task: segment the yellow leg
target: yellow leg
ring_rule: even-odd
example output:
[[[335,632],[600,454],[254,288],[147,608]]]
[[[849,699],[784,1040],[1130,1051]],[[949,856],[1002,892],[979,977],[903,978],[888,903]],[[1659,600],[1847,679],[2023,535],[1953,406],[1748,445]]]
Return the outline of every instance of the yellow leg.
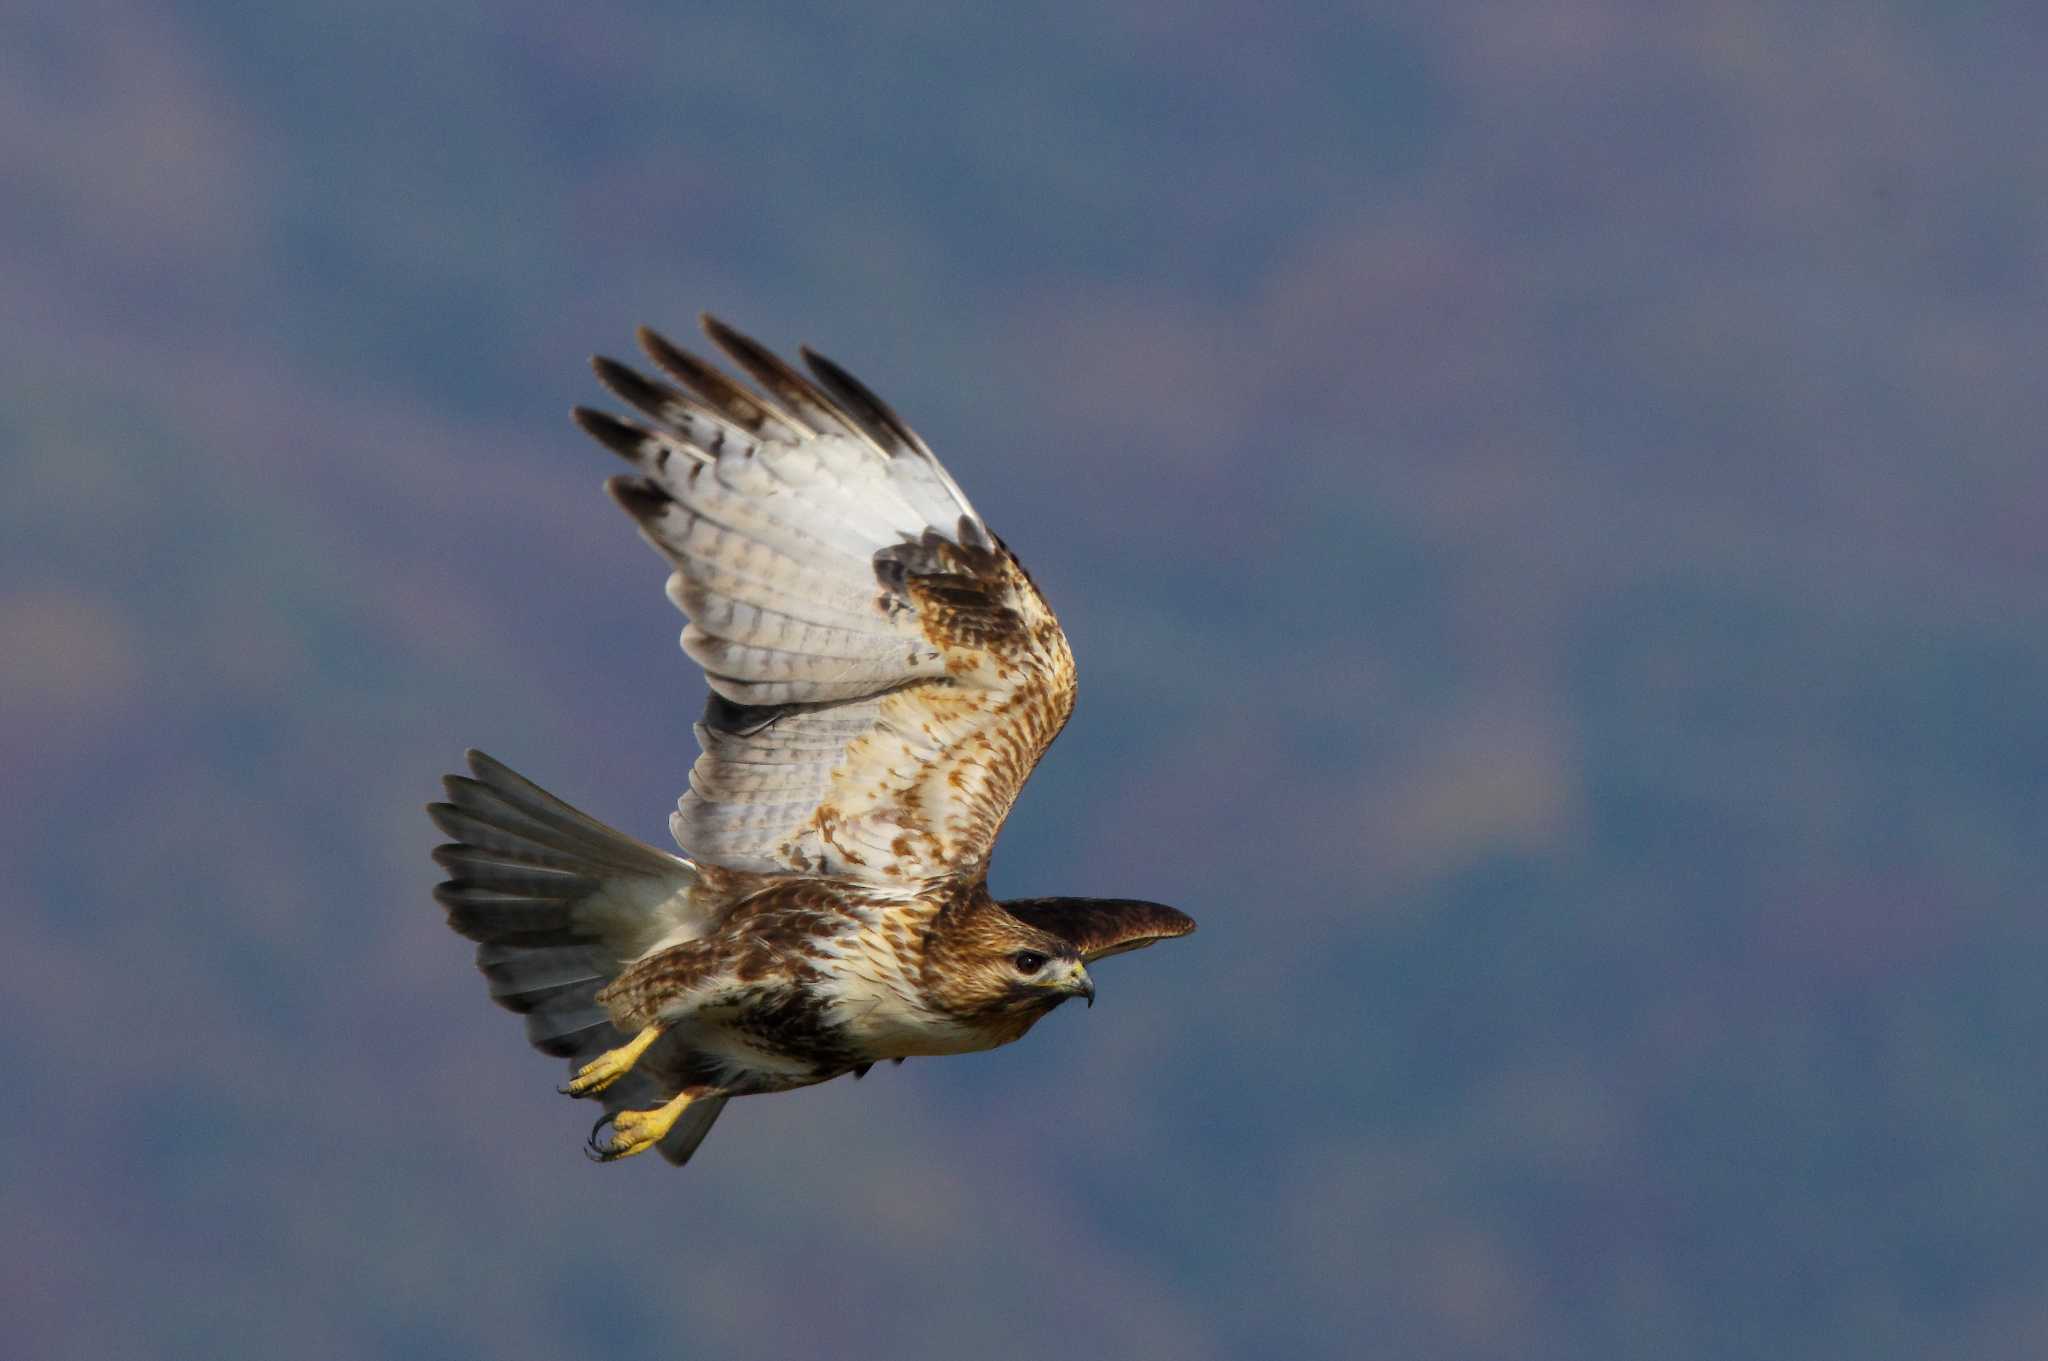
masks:
[[[600,1121],[592,1131],[588,1147],[596,1161],[608,1162],[643,1152],[661,1141],[695,1097],[686,1090],[658,1108],[640,1111],[622,1110]],[[609,1122],[613,1131],[609,1140],[599,1143],[596,1132]]]
[[[664,1032],[660,1025],[648,1025],[625,1045],[603,1053],[581,1068],[567,1085],[559,1089],[564,1094],[579,1098],[600,1093],[624,1076]]]

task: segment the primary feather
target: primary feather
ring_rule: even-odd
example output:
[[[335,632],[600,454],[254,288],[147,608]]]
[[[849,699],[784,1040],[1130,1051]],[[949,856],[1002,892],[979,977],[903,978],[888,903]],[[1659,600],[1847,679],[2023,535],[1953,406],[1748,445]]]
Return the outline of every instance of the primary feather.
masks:
[[[718,698],[745,712],[698,728],[703,749],[671,828],[680,844],[723,865],[758,871],[797,870],[896,883],[963,871],[983,862],[1024,779],[1071,712],[1075,672],[1065,638],[1037,590],[924,445],[886,405],[830,360],[808,355],[821,387],[728,327],[707,320],[710,337],[770,394],[759,399],[655,332],[640,333],[651,358],[694,388],[689,397],[603,359],[597,372],[648,419],[644,426],[581,410],[577,420],[637,470],[609,486],[650,543],[675,566],[668,594],[690,620],[681,642]]]

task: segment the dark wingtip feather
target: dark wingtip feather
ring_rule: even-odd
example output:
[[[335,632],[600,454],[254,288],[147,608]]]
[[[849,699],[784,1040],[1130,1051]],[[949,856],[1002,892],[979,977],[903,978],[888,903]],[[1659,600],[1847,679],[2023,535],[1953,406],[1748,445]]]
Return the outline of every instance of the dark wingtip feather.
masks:
[[[697,318],[700,329],[709,337],[723,346],[722,337],[735,337],[744,341],[744,337],[728,324],[708,310],[701,310]]]
[[[828,393],[761,344],[707,312],[700,315],[700,323],[714,344],[768,393],[814,426],[820,425],[847,433],[857,433],[861,427]]]
[[[712,365],[678,346],[661,333],[647,326],[640,326],[635,331],[636,340],[643,351],[661,368],[680,381],[695,388],[702,382],[714,382],[725,378]]]
[[[627,475],[619,475],[608,479],[604,484],[606,492],[630,515],[638,521],[658,520],[672,500],[659,486],[644,478]]]
[[[806,365],[835,401],[851,415],[885,449],[893,453],[910,451],[917,446],[917,438],[900,416],[868,387],[840,365],[805,344],[798,350]]]
[[[785,374],[795,376],[793,370],[764,345],[706,311],[699,315],[700,326],[716,346],[755,377],[762,378],[763,371],[778,376]]]
[[[572,410],[572,419],[585,433],[614,453],[637,465],[641,462],[643,444],[652,437],[645,429],[598,410],[579,406]]]
[[[642,349],[657,366],[707,403],[719,416],[751,432],[769,431],[787,439],[797,433],[790,415],[767,402],[710,363],[681,348],[649,327],[639,327],[635,335]]]
[[[605,356],[596,356],[591,360],[593,370],[600,382],[618,396],[641,411],[659,417],[662,406],[680,400],[680,395],[654,382],[622,362]]]

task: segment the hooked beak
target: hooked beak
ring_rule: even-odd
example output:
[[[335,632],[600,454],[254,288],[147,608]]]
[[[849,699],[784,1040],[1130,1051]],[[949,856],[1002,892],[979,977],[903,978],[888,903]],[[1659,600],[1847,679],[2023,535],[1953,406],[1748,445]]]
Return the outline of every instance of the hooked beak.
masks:
[[[1091,1009],[1096,994],[1092,981],[1085,968],[1080,962],[1076,961],[1067,981],[1067,986],[1071,992],[1084,998]]]

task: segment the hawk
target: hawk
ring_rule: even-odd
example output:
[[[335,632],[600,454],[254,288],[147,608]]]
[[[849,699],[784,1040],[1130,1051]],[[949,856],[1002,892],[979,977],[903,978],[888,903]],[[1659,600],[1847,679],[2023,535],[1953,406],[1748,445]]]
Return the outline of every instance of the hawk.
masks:
[[[524,1016],[532,1045],[571,1062],[566,1094],[602,1103],[586,1151],[606,1163],[656,1147],[672,1164],[686,1163],[730,1098],[797,1089],[892,1060],[984,1050],[1016,1040],[1067,998],[1094,999],[1089,963],[1194,930],[1191,918],[1166,905],[1126,899],[1050,898],[997,902],[986,886],[991,847],[1021,787],[1072,711],[1076,672],[1062,628],[1025,571],[919,436],[861,382],[807,347],[802,372],[708,315],[703,330],[752,386],[643,327],[637,339],[666,382],[600,357],[596,375],[639,419],[577,408],[576,423],[633,468],[605,486],[673,570],[666,593],[688,619],[680,644],[709,682],[696,760],[669,826],[683,857],[605,826],[476,750],[428,813],[450,841],[433,852],[449,877],[435,889],[453,930],[472,940],[493,1000]]]

